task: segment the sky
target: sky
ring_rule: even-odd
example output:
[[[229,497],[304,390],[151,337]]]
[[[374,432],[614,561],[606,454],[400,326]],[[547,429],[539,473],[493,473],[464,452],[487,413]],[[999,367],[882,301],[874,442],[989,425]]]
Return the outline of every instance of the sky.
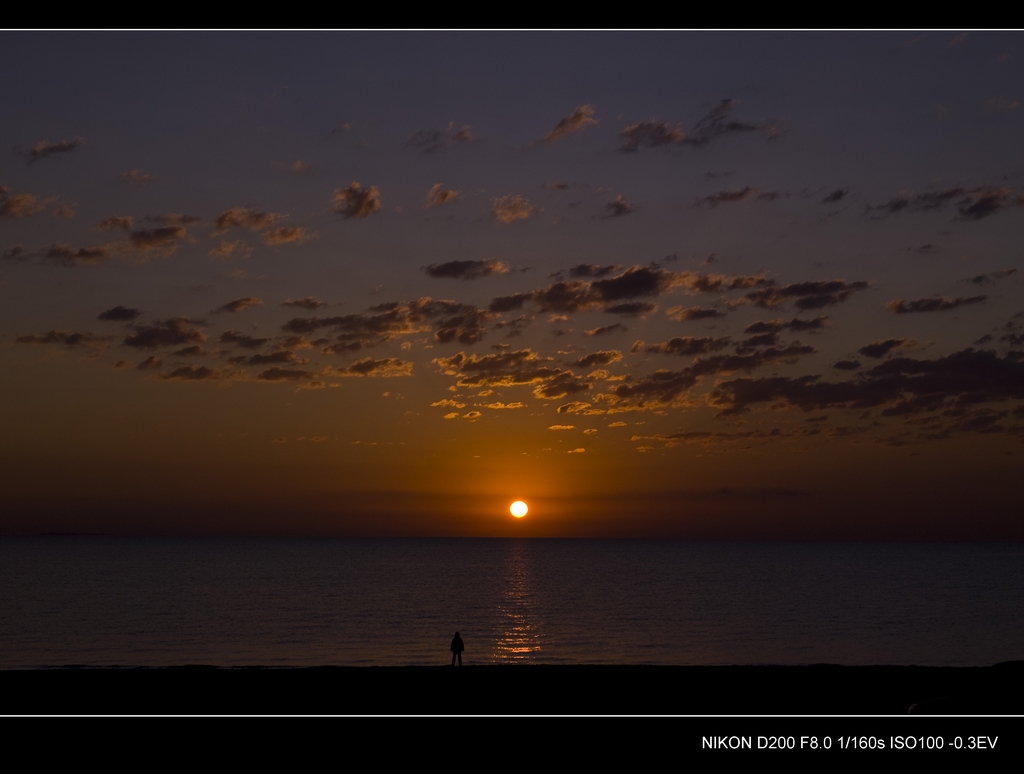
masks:
[[[761,539],[1024,539],[1024,255],[1024,34],[952,32],[410,32],[0,33],[0,501],[0,533],[101,532],[132,534],[666,537]],[[526,519],[511,519],[507,507],[518,498],[531,505]]]

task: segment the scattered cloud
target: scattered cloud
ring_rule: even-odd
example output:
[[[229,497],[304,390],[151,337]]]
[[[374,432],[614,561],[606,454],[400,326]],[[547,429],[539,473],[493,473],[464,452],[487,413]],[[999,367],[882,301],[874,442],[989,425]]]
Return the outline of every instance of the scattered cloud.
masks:
[[[619,264],[604,266],[581,263],[569,269],[570,276],[574,278],[602,278],[619,270],[623,267]]]
[[[394,358],[373,359],[368,357],[357,361],[346,368],[338,368],[331,371],[339,376],[378,377],[391,377],[412,376],[413,363]]]
[[[896,314],[920,313],[952,310],[961,306],[980,303],[986,300],[987,296],[981,295],[966,298],[962,297],[955,298],[937,297],[908,301],[903,299],[890,301],[885,307]]]
[[[614,201],[609,203],[604,206],[605,214],[601,216],[601,219],[608,219],[622,217],[632,213],[636,210],[632,204],[625,199],[620,193]]]
[[[263,346],[270,341],[270,338],[264,337],[255,337],[232,330],[222,332],[218,340],[223,343],[250,349],[256,349]]]
[[[421,153],[429,154],[457,144],[465,144],[472,143],[474,139],[469,125],[464,125],[457,131],[453,122],[444,130],[419,130],[406,141],[405,145],[418,149]]]
[[[121,174],[117,178],[122,182],[131,185],[136,185],[141,186],[150,184],[156,180],[153,176],[138,169],[132,169]]]
[[[130,216],[110,216],[98,221],[96,228],[99,230],[125,231],[130,231],[134,219]]]
[[[235,207],[220,213],[215,220],[216,231],[222,232],[231,228],[246,228],[256,231],[260,231],[275,226],[281,216],[277,214],[265,212],[249,207]]]
[[[75,150],[84,144],[84,140],[80,137],[76,137],[70,140],[66,139],[56,143],[51,143],[45,140],[39,142],[25,153],[30,164],[50,156],[67,154]]]
[[[234,241],[226,241],[222,240],[213,248],[208,253],[209,257],[221,260],[225,260],[233,257],[241,259],[248,258],[252,252],[252,248],[247,245],[242,241],[238,240]]]
[[[704,206],[715,208],[721,205],[747,200],[772,201],[785,195],[775,191],[763,191],[757,187],[747,186],[746,187],[727,191],[723,190],[698,199],[693,206],[698,207]]]
[[[371,214],[380,210],[381,206],[379,191],[375,185],[364,189],[357,181],[353,181],[347,188],[335,189],[333,200],[333,208],[335,213],[347,219],[358,218],[364,218]]]
[[[846,280],[839,279],[827,281],[810,281],[781,286],[770,285],[750,292],[745,297],[760,308],[774,309],[792,298],[795,306],[802,310],[814,310],[838,304],[846,300],[853,294],[867,288],[869,283],[863,281],[847,282]]]
[[[494,218],[505,224],[509,224],[518,220],[525,220],[542,211],[530,202],[526,197],[518,194],[509,194],[492,199],[492,214]]]
[[[305,241],[311,237],[311,233],[301,227],[281,227],[262,233],[262,239],[265,244],[269,246],[276,246],[291,243],[299,243]]]
[[[676,306],[669,309],[666,314],[669,318],[680,322],[687,321],[719,318],[727,316],[726,313],[714,308],[706,308],[694,307],[684,308],[681,306]]]
[[[190,365],[184,365],[168,373],[161,373],[161,378],[167,380],[197,381],[216,380],[221,379],[222,375],[220,371],[204,366],[197,367]]]
[[[327,305],[327,303],[316,299],[310,296],[296,300],[288,299],[280,305],[287,307],[298,308],[309,310],[314,310]]]
[[[72,348],[82,347],[93,351],[105,349],[109,344],[111,337],[99,337],[89,333],[83,333],[60,330],[52,330],[44,334],[33,334],[20,336],[15,339],[15,343],[28,344],[56,344]]]
[[[622,359],[622,353],[616,350],[605,350],[595,352],[575,360],[574,365],[581,368],[589,368],[606,365],[616,362]]]
[[[227,303],[215,310],[214,313],[233,313],[241,311],[252,306],[258,306],[264,304],[261,299],[253,297],[243,297]]]
[[[29,217],[44,210],[48,203],[33,195],[25,193],[10,195],[0,199],[0,217],[21,218]]]
[[[880,359],[894,349],[905,346],[911,343],[908,339],[901,338],[897,339],[889,339],[872,343],[861,347],[858,351],[861,355],[875,359]]]
[[[552,425],[548,427],[548,430],[557,431],[563,431],[574,430],[576,426],[570,425]]]
[[[429,276],[435,278],[446,278],[466,280],[475,280],[494,274],[504,274],[510,271],[507,265],[496,259],[453,261],[440,264],[432,264],[422,269]]]
[[[580,131],[588,126],[595,125],[600,122],[593,117],[595,112],[594,105],[586,104],[578,107],[569,114],[561,119],[556,125],[543,139],[547,144]]]
[[[617,333],[623,333],[629,331],[628,327],[620,323],[616,323],[611,325],[600,327],[585,331],[586,336],[602,336]]]
[[[685,144],[687,135],[680,128],[671,126],[667,123],[647,120],[626,127],[620,134],[622,141],[620,152],[635,152],[642,148],[653,148]]]
[[[836,189],[821,199],[821,204],[832,204],[837,203],[847,197],[849,193],[848,189]]]
[[[133,326],[133,332],[126,336],[122,345],[142,349],[154,349],[162,347],[177,346],[188,344],[201,343],[207,339],[199,323],[184,317],[179,317],[160,321],[156,321],[149,325],[143,325]]]
[[[135,320],[141,315],[141,310],[134,308],[130,308],[119,305],[102,312],[97,316],[97,319],[103,321],[129,322]]]
[[[984,274],[980,274],[963,281],[972,283],[977,285],[994,283],[1013,275],[1018,272],[1016,268],[1009,268],[1011,269],[999,270]]]
[[[620,152],[635,152],[641,148],[651,148],[686,145],[695,148],[703,148],[720,138],[735,134],[758,132],[770,139],[778,136],[780,131],[777,122],[771,120],[754,123],[733,119],[731,115],[738,102],[734,99],[722,99],[705,115],[697,122],[689,133],[684,132],[681,128],[651,119],[627,127],[622,131]]]
[[[178,241],[186,236],[186,229],[181,226],[167,226],[151,229],[140,229],[129,233],[128,244],[131,249],[145,253],[156,251],[172,252],[178,247]]]
[[[980,220],[995,214],[1010,207],[1017,207],[1024,206],[1024,192],[1006,187],[984,186],[968,193],[958,205],[958,211],[962,220]]]
[[[432,186],[428,192],[426,197],[425,208],[432,208],[440,206],[448,202],[456,200],[459,195],[457,191],[446,188],[442,183],[437,183]]]

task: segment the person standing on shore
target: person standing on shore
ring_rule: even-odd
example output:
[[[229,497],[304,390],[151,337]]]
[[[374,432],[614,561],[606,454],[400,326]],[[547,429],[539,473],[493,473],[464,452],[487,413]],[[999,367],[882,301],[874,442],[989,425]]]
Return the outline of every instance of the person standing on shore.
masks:
[[[457,657],[458,660],[458,665],[462,667],[462,653],[464,649],[464,644],[460,636],[459,632],[456,632],[451,643],[450,649],[452,653],[452,659],[451,666],[455,666]]]

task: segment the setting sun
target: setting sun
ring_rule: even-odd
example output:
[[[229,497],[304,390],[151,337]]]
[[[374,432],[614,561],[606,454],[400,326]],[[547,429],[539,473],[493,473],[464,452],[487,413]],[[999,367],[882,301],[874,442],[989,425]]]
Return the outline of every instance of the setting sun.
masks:
[[[528,512],[528,507],[526,503],[522,501],[515,501],[510,507],[510,513],[517,518],[523,518]]]

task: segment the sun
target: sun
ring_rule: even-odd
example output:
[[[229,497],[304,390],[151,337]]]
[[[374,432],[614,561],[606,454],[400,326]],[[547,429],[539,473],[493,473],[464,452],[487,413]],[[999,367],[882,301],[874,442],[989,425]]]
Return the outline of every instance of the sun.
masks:
[[[522,501],[516,501],[510,505],[510,513],[516,518],[523,518],[528,512],[528,507],[526,503]]]

